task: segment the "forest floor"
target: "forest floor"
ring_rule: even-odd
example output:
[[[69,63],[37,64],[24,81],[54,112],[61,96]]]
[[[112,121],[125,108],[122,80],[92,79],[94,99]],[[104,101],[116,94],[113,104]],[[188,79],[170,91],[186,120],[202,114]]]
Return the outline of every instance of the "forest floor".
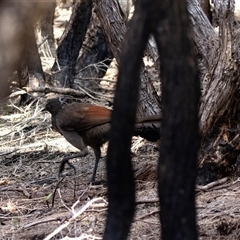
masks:
[[[40,111],[44,106],[43,102],[37,101],[31,105],[23,107],[17,107],[13,105],[5,105],[1,107],[0,128],[0,164],[1,168],[0,181],[0,239],[43,239],[53,232],[53,239],[63,239],[67,236],[78,239],[101,239],[104,229],[107,205],[106,171],[105,162],[107,144],[102,148],[103,156],[99,164],[96,179],[103,182],[98,185],[88,185],[92,174],[94,163],[94,155],[91,149],[88,156],[72,160],[77,169],[76,177],[71,168],[67,167],[62,176],[58,177],[59,164],[63,157],[78,151],[56,132],[51,129],[50,114]],[[239,203],[240,189],[240,178],[233,177],[225,179],[216,186],[203,189],[197,187],[196,192],[197,214],[199,233],[199,239],[240,239],[240,207]],[[157,196],[157,183],[156,170],[159,153],[154,144],[148,142],[140,138],[133,138],[132,150],[136,155],[132,160],[134,166],[137,197],[137,210],[134,219],[129,239],[159,239],[160,235],[159,212],[159,206]],[[53,195],[55,189],[57,189],[54,198]]]
[[[106,218],[107,202],[106,169],[105,165],[107,144],[102,147],[102,158],[99,164],[96,179],[102,182],[98,185],[89,185],[94,165],[94,156],[93,151],[89,149],[90,154],[85,157],[71,160],[77,170],[76,176],[71,168],[66,167],[62,175],[58,177],[59,164],[64,156],[79,152],[73,147],[58,133],[51,129],[50,113],[42,112],[46,102],[46,98],[40,98],[25,107],[14,104],[14,100],[0,106],[0,164],[1,168],[0,179],[0,239],[5,240],[32,239],[67,239],[67,235],[70,239],[102,239]],[[196,187],[196,202],[199,239],[240,239],[240,206],[239,202],[240,190],[240,176],[233,176],[222,180],[214,186]],[[159,207],[157,189],[157,176],[156,171],[159,153],[155,145],[140,138],[134,137],[131,150],[137,155],[132,159],[135,175],[137,202],[137,208],[130,234],[129,239],[133,240],[142,239],[160,239]],[[99,84],[94,84],[94,90],[105,96],[113,95],[113,81],[108,81],[116,78],[117,70],[113,67],[107,73],[105,79]],[[82,101],[108,106],[108,101],[94,100],[87,96]],[[62,18],[56,18],[56,22],[66,21],[69,11],[62,9]]]

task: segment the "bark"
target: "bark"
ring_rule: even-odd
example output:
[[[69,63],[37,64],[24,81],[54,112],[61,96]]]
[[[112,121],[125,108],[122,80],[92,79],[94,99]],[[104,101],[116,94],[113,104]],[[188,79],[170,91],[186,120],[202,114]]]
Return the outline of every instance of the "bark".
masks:
[[[197,158],[197,152],[199,144],[198,123],[198,107],[200,91],[196,64],[194,58],[193,44],[190,39],[190,33],[187,16],[186,4],[173,1],[169,4],[169,0],[160,1],[138,1],[135,13],[129,27],[120,61],[119,74],[114,102],[114,108],[112,116],[112,124],[107,159],[108,198],[109,203],[106,227],[103,240],[114,239],[126,239],[133,217],[135,206],[135,202],[133,172],[130,160],[130,148],[137,103],[140,71],[144,50],[151,32],[155,35],[160,53],[164,56],[162,60],[163,97],[164,105],[163,132],[161,150],[161,157],[159,165],[159,190],[161,209],[162,233],[162,239],[197,239],[195,200],[195,185]],[[166,46],[168,43],[171,47]]]
[[[135,186],[131,161],[131,153],[130,149],[136,115],[136,111],[138,99],[138,91],[140,83],[140,79],[139,77],[143,54],[149,35],[149,29],[146,22],[146,13],[136,11],[127,33],[122,54],[120,59],[119,74],[116,89],[112,119],[110,138],[107,159],[107,170],[108,192],[108,197],[109,203],[106,226],[103,240],[121,240],[126,239],[129,231],[135,210]],[[134,41],[137,37],[138,41]]]
[[[160,206],[161,210],[160,214],[162,234],[162,239],[197,239],[196,213],[195,204],[195,184],[197,172],[197,154],[200,140],[198,130],[198,108],[200,93],[200,87],[196,61],[193,46],[192,36],[185,1],[173,1],[166,0],[153,7],[159,11],[151,11],[155,18],[161,18],[155,30],[155,36],[161,58],[162,94],[163,110],[162,133],[161,145],[159,163],[159,186]]]
[[[204,13],[199,4],[197,0],[192,0],[194,1],[188,1],[188,10],[190,17],[191,22],[193,29],[194,34],[194,38],[197,50],[197,54],[199,54],[198,59],[199,57],[200,72],[202,73],[203,77],[202,76],[203,82],[203,91],[207,90],[206,84],[206,80],[204,80],[204,74],[207,72],[211,72],[213,64],[213,63],[216,59],[215,53],[216,53],[219,47],[218,37],[217,33]]]
[[[75,84],[81,86],[85,85],[89,85],[91,81],[96,83],[96,79],[102,78],[105,74],[108,67],[112,59],[112,55],[109,49],[103,32],[96,14],[93,9],[92,16],[85,39],[84,43],[79,55],[76,66]]]
[[[188,2],[188,8],[194,29],[194,37],[198,52],[200,69],[203,81],[202,88],[202,96],[200,108],[200,130],[202,139],[201,144],[201,149],[199,153],[199,183],[204,183],[213,181],[235,171],[233,167],[239,153],[239,147],[237,127],[238,118],[237,111],[239,108],[239,69],[239,33],[234,22],[234,13],[233,0],[229,4],[215,1],[215,9],[218,14],[219,32],[216,31],[205,16],[197,1],[193,0]]]
[[[198,0],[202,9],[206,16],[208,18],[211,23],[212,21],[212,16],[211,12],[210,1],[208,0]]]
[[[127,30],[125,19],[124,15],[119,4],[117,0],[111,1],[99,0],[95,2],[96,6],[96,12],[102,26],[111,50],[118,63],[120,62],[120,55],[122,47],[122,43],[124,39],[125,34]]]
[[[111,1],[103,0],[95,1],[96,7],[96,11],[99,18],[108,42],[110,48],[119,65],[122,44],[123,40],[125,36],[127,28],[126,24],[125,17],[119,5],[118,1],[115,0]],[[138,115],[148,115],[159,114],[160,110],[161,103],[158,95],[150,79],[149,74],[145,68],[141,73],[140,77],[141,79],[141,83],[139,99],[138,111]],[[151,56],[151,53],[147,52],[147,56]],[[151,48],[153,47],[149,44],[147,48]]]
[[[68,87],[72,87],[74,81],[73,77],[75,74],[75,67],[78,56],[83,43],[90,20],[92,12],[92,0],[80,0],[82,1],[77,1],[74,5],[72,14],[69,22],[66,28],[60,41],[59,46],[57,50],[57,63],[54,64],[53,68],[54,72],[60,70],[60,72],[54,77],[58,79],[61,86]]]

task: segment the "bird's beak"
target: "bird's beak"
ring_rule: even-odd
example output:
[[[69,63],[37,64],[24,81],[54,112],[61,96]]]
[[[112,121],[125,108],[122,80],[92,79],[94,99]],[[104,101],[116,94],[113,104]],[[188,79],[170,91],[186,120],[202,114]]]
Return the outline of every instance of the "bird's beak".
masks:
[[[42,110],[41,108],[41,112],[46,112],[47,110],[45,106]]]

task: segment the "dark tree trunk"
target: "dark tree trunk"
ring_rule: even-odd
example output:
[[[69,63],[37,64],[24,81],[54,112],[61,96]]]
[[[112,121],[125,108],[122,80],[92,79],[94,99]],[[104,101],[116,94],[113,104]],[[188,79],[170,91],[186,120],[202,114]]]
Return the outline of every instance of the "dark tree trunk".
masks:
[[[112,56],[111,52],[108,47],[105,37],[96,14],[93,9],[92,17],[87,31],[85,39],[76,64],[75,71],[76,72],[75,79],[75,85],[88,86],[92,82],[96,82],[96,79],[101,78],[105,75],[107,69],[113,57]]]
[[[213,1],[214,7],[214,14],[217,19],[217,23],[219,27],[219,32],[214,28],[201,7],[198,0],[188,1],[188,9],[194,32],[194,38],[196,46],[196,51],[198,55],[198,64],[202,81],[202,97],[200,107],[200,121],[201,143],[201,149],[199,153],[199,172],[198,183],[206,183],[233,173],[236,169],[235,164],[240,151],[240,138],[237,131],[239,119],[237,112],[239,108],[239,83],[238,79],[240,74],[239,70],[239,42],[240,40],[237,22],[234,18],[234,7],[233,0],[227,2],[217,1]],[[126,27],[124,23],[124,18],[118,10],[118,4],[113,1],[109,2],[104,0],[98,1],[99,7],[98,13],[114,55],[118,59],[121,43]],[[139,113],[146,112],[152,114],[152,107],[156,108],[156,102],[154,97],[148,97],[152,96],[151,85],[147,82],[145,77],[141,77],[141,81],[143,87],[140,92],[140,101],[141,105]],[[112,28],[108,26],[108,19],[112,19]],[[205,1],[200,1],[202,6],[207,2]],[[117,29],[120,34],[113,32]],[[110,9],[114,9],[115,15]]]
[[[77,59],[85,37],[90,20],[92,12],[92,7],[93,5],[91,0],[80,0],[82,1],[77,1],[74,5],[72,14],[69,22],[60,41],[59,46],[57,50],[57,62],[53,65],[53,70],[56,71],[61,70],[55,77],[60,82],[61,86],[68,87],[72,87],[74,81],[73,77],[75,74],[75,67]]]
[[[160,204],[161,210],[160,214],[162,233],[162,239],[190,239],[188,240],[197,239],[196,215],[195,204],[195,185],[197,169],[197,155],[199,144],[198,121],[198,108],[200,92],[200,88],[196,62],[186,6],[186,2],[173,1],[165,0],[154,7],[159,11],[154,11],[156,19],[160,15],[160,21],[158,27],[155,31],[155,35],[161,58],[162,91],[163,113],[161,151],[159,162],[159,188]]]
[[[164,103],[163,128],[163,133],[161,149],[161,157],[159,165],[159,193],[161,202],[162,239],[197,239],[195,200],[195,186],[197,159],[197,153],[199,144],[198,123],[198,106],[200,93],[199,82],[193,47],[190,37],[190,30],[187,17],[186,4],[173,1],[169,4],[167,0],[162,2],[157,1],[138,1],[134,15],[129,27],[120,61],[119,74],[117,85],[112,118],[112,124],[107,159],[108,196],[109,203],[106,228],[104,235],[104,240],[113,239],[119,240],[126,239],[134,213],[135,205],[134,184],[130,153],[131,140],[137,104],[140,71],[143,53],[151,32],[155,35],[160,53],[163,57],[161,66],[163,79],[163,99]]]
[[[149,29],[146,23],[146,13],[137,11],[143,9],[137,9],[130,24],[128,33],[126,35],[125,43],[120,60],[119,73],[115,96],[112,118],[112,132],[111,130],[107,159],[107,167],[108,197],[109,203],[106,227],[104,235],[104,240],[119,240],[126,239],[129,232],[135,209],[135,187],[132,168],[130,151],[131,143],[131,139],[133,134],[138,98],[138,94],[140,82],[139,76],[142,63],[142,58],[149,34]]]

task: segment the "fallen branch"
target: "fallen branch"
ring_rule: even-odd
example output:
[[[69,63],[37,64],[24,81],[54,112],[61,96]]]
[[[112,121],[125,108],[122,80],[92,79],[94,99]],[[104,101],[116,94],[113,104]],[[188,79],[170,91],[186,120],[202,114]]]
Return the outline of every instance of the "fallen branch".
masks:
[[[75,96],[80,97],[84,97],[89,94],[81,89],[81,91],[70,88],[63,88],[55,87],[51,87],[47,86],[49,87],[39,88],[33,88],[25,87],[24,90],[29,93],[32,92],[44,92],[45,94],[50,93],[57,93],[62,94]]]
[[[196,189],[199,190],[206,191],[215,187],[216,186],[221,185],[227,182],[228,181],[228,177],[226,177],[221,179],[220,179],[216,181],[215,181],[203,186],[196,186]]]
[[[150,216],[156,213],[159,213],[161,211],[159,210],[155,210],[147,214],[141,216],[135,219],[135,221],[137,221],[142,220],[142,219]]]
[[[20,90],[15,92],[10,95],[10,99],[11,98],[27,93],[38,92],[46,93],[44,94],[51,93],[57,93],[66,95],[70,95],[83,98],[84,97],[87,95],[91,97],[93,97],[93,96],[82,89],[81,90],[81,91],[69,88],[64,88],[52,87],[36,88],[32,88],[26,87],[22,90]]]
[[[136,201],[136,204],[140,204],[153,203],[159,203],[159,198],[155,198],[153,199],[139,200]]]
[[[24,227],[23,225],[23,229],[29,228],[40,224],[47,223],[54,221],[59,221],[63,220],[59,217],[54,217],[56,218],[48,218],[40,220],[33,222],[30,223],[25,225]]]
[[[16,187],[14,188],[10,187],[6,187],[1,189],[1,192],[6,191],[21,192],[24,196],[28,198],[28,199],[31,198],[31,195],[23,185],[19,186],[21,187]]]
[[[13,148],[13,150],[7,152],[1,153],[0,152],[0,156],[3,156],[11,154],[18,151],[20,149],[16,148]]]

